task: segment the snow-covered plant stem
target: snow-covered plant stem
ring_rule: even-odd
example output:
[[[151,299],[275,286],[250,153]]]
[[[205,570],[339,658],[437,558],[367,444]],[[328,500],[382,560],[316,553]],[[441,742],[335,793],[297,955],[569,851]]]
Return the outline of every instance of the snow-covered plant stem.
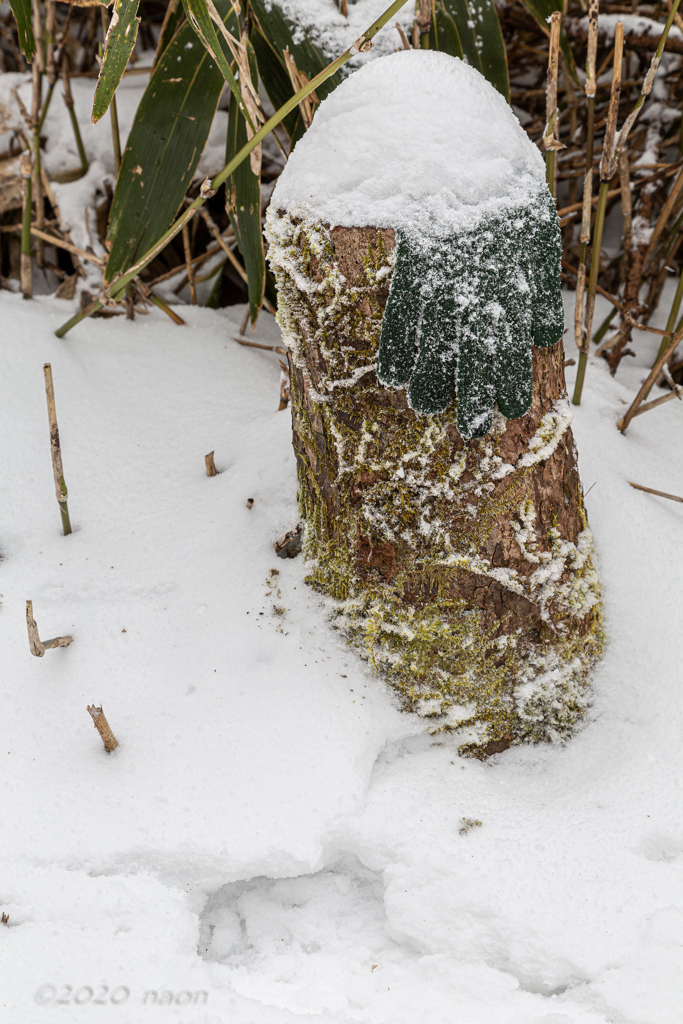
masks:
[[[380,30],[404,5],[407,0],[395,0],[354,44],[345,51],[292,97],[262,126],[213,180],[204,182],[198,196],[178,219],[145,254],[128,271],[112,282],[99,298],[73,317],[54,333],[59,337],[65,336],[71,328],[102,307],[104,300],[115,299],[123,293],[127,284],[132,281],[181,230],[191,220],[195,213],[233,173],[250,154],[287,115],[357,53],[371,49],[373,38]]]

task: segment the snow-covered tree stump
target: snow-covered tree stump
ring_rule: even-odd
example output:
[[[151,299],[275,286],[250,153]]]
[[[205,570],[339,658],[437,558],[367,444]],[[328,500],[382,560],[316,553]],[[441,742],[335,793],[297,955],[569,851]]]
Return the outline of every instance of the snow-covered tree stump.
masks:
[[[558,317],[559,280],[549,284],[556,290],[554,311],[543,299],[554,264],[541,245],[535,258],[530,234],[558,229],[537,205],[546,202],[536,180],[530,193],[482,220],[458,225],[449,239],[424,243],[389,205],[379,226],[329,226],[344,221],[368,222],[374,203],[342,213],[315,193],[298,147],[276,192],[268,220],[269,259],[278,284],[278,319],[290,352],[294,441],[310,583],[325,596],[334,622],[361,656],[370,661],[400,693],[404,707],[429,718],[435,729],[457,730],[462,750],[489,755],[520,741],[568,736],[588,703],[588,672],[602,650],[600,596],[571,430]],[[416,67],[423,80],[437,55],[410,54],[375,62],[402,71]],[[320,109],[301,146],[318,130],[324,134],[326,105],[375,72],[371,64],[338,89]],[[459,62],[444,58],[457,68],[457,78],[481,93],[483,78]],[[416,86],[408,73],[407,91],[383,83],[400,105]],[[438,55],[439,86],[443,87],[444,56]],[[334,130],[339,136],[340,111],[332,109]],[[353,119],[357,138],[364,110]]]

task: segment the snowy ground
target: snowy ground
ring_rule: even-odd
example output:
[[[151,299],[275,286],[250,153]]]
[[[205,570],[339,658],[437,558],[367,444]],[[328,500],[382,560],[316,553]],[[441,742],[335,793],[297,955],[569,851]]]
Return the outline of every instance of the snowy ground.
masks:
[[[86,321],[61,342],[51,332],[68,316],[68,304],[45,296],[29,302],[3,291],[2,389],[3,503],[0,551],[4,771],[0,895],[4,1004],[11,1022],[111,1020],[122,1024],[174,1020],[196,1024],[348,1024],[680,1024],[683,938],[682,699],[680,656],[682,506],[630,489],[626,479],[683,495],[683,414],[675,401],[635,420],[625,438],[614,428],[652,356],[653,342],[641,341],[614,381],[600,361],[591,362],[575,429],[604,585],[609,647],[594,681],[595,704],[585,727],[569,745],[516,748],[485,763],[459,758],[451,739],[426,735],[423,722],[399,713],[391,693],[330,632],[316,596],[305,586],[302,559],[278,560],[271,543],[297,521],[289,412],[279,412],[276,356],[233,344],[243,310],[185,309],[188,327],[175,327],[156,309],[147,318]],[[47,360],[53,368],[74,535],[63,538],[52,485],[42,367]],[[43,637],[72,632],[74,645],[31,658],[23,615],[29,597]],[[101,702],[121,746],[107,756],[85,708]],[[272,319],[263,315],[256,337],[272,343],[279,337]],[[202,456],[214,448],[220,476],[207,479]],[[464,817],[483,823],[462,834]]]

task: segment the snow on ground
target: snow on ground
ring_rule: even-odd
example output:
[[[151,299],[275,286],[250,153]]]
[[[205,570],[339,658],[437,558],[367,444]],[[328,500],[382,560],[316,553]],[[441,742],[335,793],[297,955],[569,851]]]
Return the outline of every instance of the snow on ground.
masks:
[[[682,699],[680,659],[681,505],[630,489],[627,480],[683,495],[683,414],[675,401],[634,420],[625,438],[615,428],[657,344],[645,339],[613,380],[600,360],[591,360],[575,430],[603,582],[610,647],[594,679],[595,703],[584,729],[566,746],[519,747],[483,763],[459,758],[452,739],[425,734],[423,722],[398,712],[392,694],[331,633],[317,597],[305,586],[303,559],[278,560],[271,543],[297,521],[289,412],[278,412],[277,357],[233,343],[243,310],[184,309],[189,326],[177,328],[155,309],[146,318],[86,321],[61,342],[51,333],[68,316],[68,304],[47,296],[29,302],[3,291],[2,388],[3,510],[0,534],[3,801],[0,897],[5,1019],[20,1022],[112,1020],[124,1024],[172,1020],[206,1024],[454,1024],[679,1024],[683,936]],[[62,537],[51,475],[42,363],[52,363],[74,534]],[[73,633],[73,645],[31,658],[23,616],[28,597],[43,637]],[[100,702],[121,745],[107,756],[85,709]],[[263,315],[255,339],[277,342],[274,320]],[[207,479],[202,456],[214,448],[220,475]]]

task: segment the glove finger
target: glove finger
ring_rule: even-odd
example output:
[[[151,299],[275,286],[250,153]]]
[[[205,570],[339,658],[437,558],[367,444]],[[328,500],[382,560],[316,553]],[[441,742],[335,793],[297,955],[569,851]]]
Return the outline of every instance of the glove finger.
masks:
[[[470,309],[463,315],[459,333],[456,387],[457,401],[457,429],[464,438],[482,437],[489,432],[493,424],[495,393],[495,360],[494,337],[481,310]]]
[[[499,411],[509,419],[517,418],[529,411],[532,399],[531,316],[531,293],[523,272],[515,270],[511,272],[503,300],[504,306],[496,304],[497,308],[491,311],[491,329],[495,337],[496,357],[496,395]]]
[[[528,325],[518,319],[510,323],[504,314],[496,325],[496,397],[499,411],[510,420],[527,414],[531,406],[532,396],[532,370],[531,341]]]
[[[420,293],[421,271],[419,254],[410,245],[406,237],[399,233],[397,240],[395,266],[381,327],[377,365],[377,377],[379,382],[387,386],[405,386],[411,377],[417,353],[417,340],[416,331],[422,299]]]
[[[561,235],[554,200],[545,188],[544,192],[532,211],[532,244],[530,248],[533,259],[529,272],[529,281],[532,297],[532,339],[536,346],[545,347],[556,344],[564,333],[564,310],[561,292]]]
[[[455,383],[457,357],[455,312],[452,300],[437,299],[433,296],[422,311],[417,330],[418,338],[418,356],[408,390],[408,403],[417,413],[432,415],[443,412],[452,401]]]

